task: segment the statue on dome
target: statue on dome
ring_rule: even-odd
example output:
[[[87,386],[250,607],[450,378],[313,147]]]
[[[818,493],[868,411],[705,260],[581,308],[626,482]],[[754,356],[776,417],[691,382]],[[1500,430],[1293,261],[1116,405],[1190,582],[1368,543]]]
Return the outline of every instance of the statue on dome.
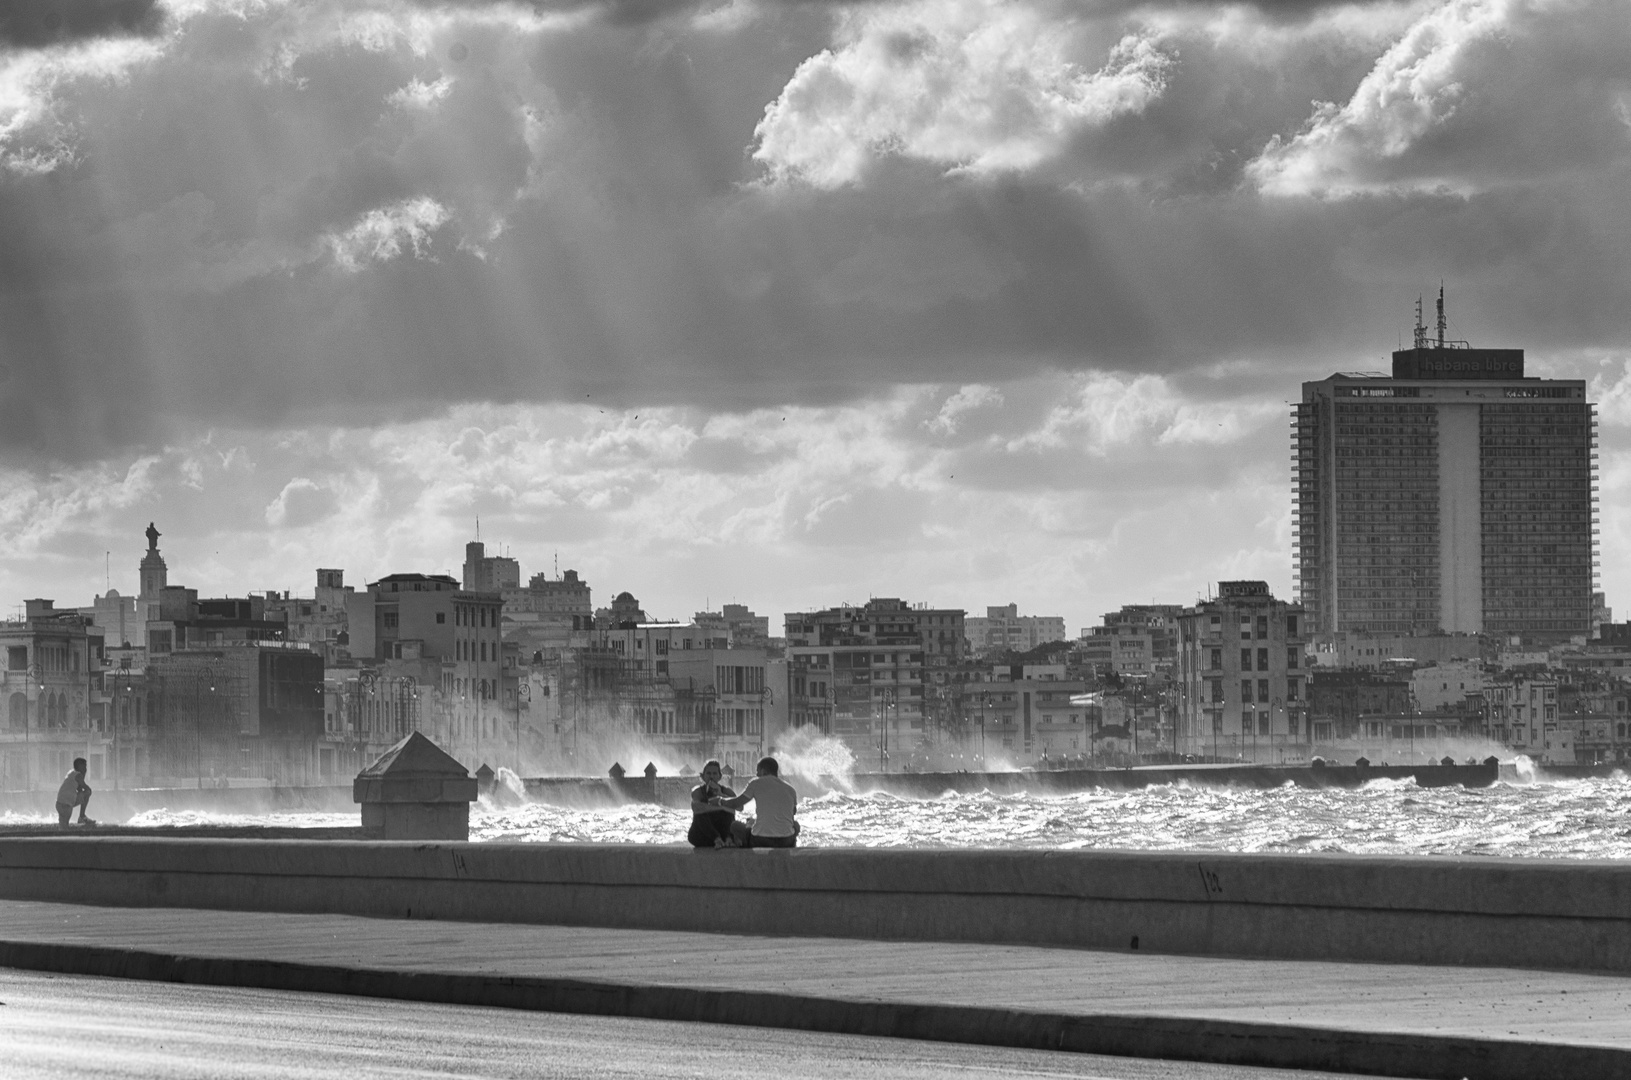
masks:
[[[153,522],[150,522],[145,532],[149,545],[149,551],[157,551],[157,541],[161,534],[156,528]]]

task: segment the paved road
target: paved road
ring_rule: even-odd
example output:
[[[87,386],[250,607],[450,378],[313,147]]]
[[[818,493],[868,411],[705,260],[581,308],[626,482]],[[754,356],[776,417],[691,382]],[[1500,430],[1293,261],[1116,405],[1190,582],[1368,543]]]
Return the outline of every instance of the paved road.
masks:
[[[919,1080],[1048,1077],[1106,1080],[1309,1080],[1336,1074],[1141,1060],[733,1027],[534,1013],[365,999],[35,974],[0,968],[0,1070],[11,1080],[56,1080],[63,1077],[183,1080],[286,1080],[393,1077],[570,1078],[633,1077],[678,1078],[764,1077],[875,1080]]]

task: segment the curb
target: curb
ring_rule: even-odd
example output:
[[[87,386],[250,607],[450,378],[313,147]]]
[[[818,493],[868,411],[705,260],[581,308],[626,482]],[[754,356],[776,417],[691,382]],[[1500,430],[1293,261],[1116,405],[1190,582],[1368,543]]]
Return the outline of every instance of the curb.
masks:
[[[1096,1015],[646,985],[563,978],[499,976],[359,968],[256,959],[196,957],[101,946],[0,941],[0,967],[89,976],[355,996],[536,1011],[736,1025],[1131,1057],[1315,1070],[1436,1080],[1606,1080],[1631,1075],[1631,1050],[1600,1046],[1416,1034],[1382,1033],[1196,1018],[1104,1014]]]

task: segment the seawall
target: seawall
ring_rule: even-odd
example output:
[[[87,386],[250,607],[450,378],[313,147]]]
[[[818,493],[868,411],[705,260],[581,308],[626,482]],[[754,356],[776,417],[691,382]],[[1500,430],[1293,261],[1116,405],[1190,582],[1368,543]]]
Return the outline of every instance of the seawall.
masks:
[[[333,913],[383,917],[878,939],[998,942],[1187,954],[1590,970],[1631,973],[1631,863],[1565,861],[1191,853],[829,849],[699,852],[677,846],[267,841],[84,836],[0,838],[0,898],[110,905]]]
[[[93,783],[94,792],[89,808],[93,818],[120,821],[150,810],[197,810],[214,814],[256,815],[280,812],[360,813],[352,799],[352,784],[315,787],[234,787],[126,788],[115,790],[100,782]],[[0,811],[55,816],[55,781],[48,790],[0,792]]]
[[[858,773],[841,784],[826,778],[815,782],[799,776],[789,777],[805,796],[843,788],[857,793],[884,792],[907,798],[936,798],[948,792],[1009,794],[1026,791],[1057,795],[1096,789],[1127,790],[1159,785],[1228,786],[1270,789],[1290,784],[1300,787],[1356,789],[1375,779],[1414,780],[1420,787],[1488,787],[1500,775],[1497,765],[1465,765],[1330,766],[1324,767],[1243,765],[1029,771],[923,773]],[[587,807],[636,802],[652,802],[675,807],[687,806],[695,778],[630,776],[619,779],[608,777],[559,777],[527,778],[522,781],[529,798],[554,805]],[[735,784],[739,788],[746,778],[738,777]]]

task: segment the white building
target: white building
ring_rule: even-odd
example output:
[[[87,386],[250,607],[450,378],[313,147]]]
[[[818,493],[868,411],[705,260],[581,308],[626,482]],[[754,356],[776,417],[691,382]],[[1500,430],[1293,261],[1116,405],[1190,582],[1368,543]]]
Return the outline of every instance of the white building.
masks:
[[[1024,652],[1046,643],[1066,640],[1065,620],[1061,617],[1039,616],[1019,616],[1016,603],[1002,606],[988,606],[986,617],[966,617],[964,621],[965,636],[969,643],[971,653],[976,656],[990,655],[1004,651]]]

